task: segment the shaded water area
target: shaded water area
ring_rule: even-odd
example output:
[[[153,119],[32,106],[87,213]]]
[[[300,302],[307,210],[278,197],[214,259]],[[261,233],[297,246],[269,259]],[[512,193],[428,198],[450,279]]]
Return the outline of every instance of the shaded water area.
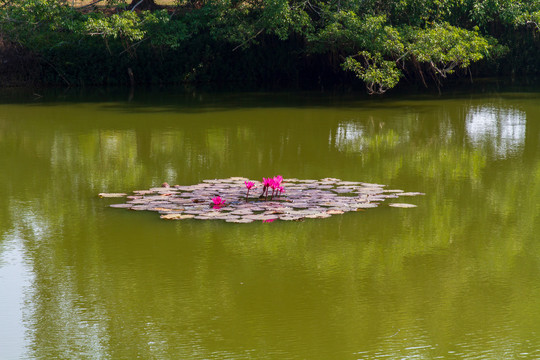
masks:
[[[0,359],[86,358],[91,359],[398,359],[527,359],[540,357],[540,90],[522,89],[430,95],[402,95],[382,98],[314,93],[206,93],[136,92],[130,101],[127,94],[68,95],[61,93],[4,95],[0,110]],[[277,174],[302,179],[335,178],[388,185],[391,189],[422,192],[427,195],[406,200],[418,206],[409,210],[385,206],[319,219],[242,224],[195,220],[165,221],[154,213],[109,208],[116,199],[99,199],[100,192],[126,192],[158,186],[163,182],[188,186],[210,179],[240,176],[256,180]]]

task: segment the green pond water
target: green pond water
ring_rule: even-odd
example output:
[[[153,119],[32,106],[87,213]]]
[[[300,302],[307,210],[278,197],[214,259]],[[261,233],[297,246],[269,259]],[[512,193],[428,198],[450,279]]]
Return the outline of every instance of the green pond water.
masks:
[[[0,359],[529,359],[540,358],[540,90],[521,89],[369,98],[359,94],[291,93],[211,93],[162,91],[126,93],[59,91],[33,95],[32,91],[0,96]],[[379,208],[299,222],[232,224],[217,220],[162,221],[157,213],[109,208],[118,199],[100,199],[97,193],[141,190],[167,183],[189,185],[208,179],[242,176],[257,180],[278,174],[301,179],[333,178],[383,184],[392,189],[423,192],[427,195],[402,199],[419,207],[408,209],[392,208],[383,202]]]

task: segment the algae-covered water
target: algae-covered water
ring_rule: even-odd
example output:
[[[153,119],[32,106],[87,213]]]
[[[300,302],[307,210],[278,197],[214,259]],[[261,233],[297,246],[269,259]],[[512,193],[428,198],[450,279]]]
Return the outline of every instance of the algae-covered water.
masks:
[[[540,91],[520,90],[391,96],[371,99],[356,94],[147,92],[123,93],[25,92],[0,98],[0,359],[424,359],[528,359],[540,357]],[[256,180],[279,174],[286,178],[311,179],[333,178],[386,185],[390,188],[427,194],[405,200],[418,207],[405,209],[386,206],[319,219],[240,224],[209,220],[161,220],[158,213],[109,208],[116,199],[98,198],[98,193],[127,192],[168,184],[193,185],[207,180],[241,176]]]

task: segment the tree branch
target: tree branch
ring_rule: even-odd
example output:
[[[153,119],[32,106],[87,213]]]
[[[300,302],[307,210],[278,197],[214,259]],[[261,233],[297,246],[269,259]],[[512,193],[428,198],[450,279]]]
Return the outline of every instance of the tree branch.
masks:
[[[70,88],[71,84],[62,73],[62,72],[57,69],[52,63],[47,60],[42,58],[49,66],[51,66],[64,81]]]
[[[133,6],[133,8],[131,8],[132,13],[138,5],[139,6],[144,0],[140,0],[138,3]]]
[[[242,43],[237,46],[232,50],[233,52],[237,50],[239,48],[243,46],[255,38],[259,35],[265,30],[263,29],[261,29],[254,35]]]
[[[147,40],[149,38],[143,38],[143,39],[135,43],[130,45],[130,46],[125,47],[125,50],[124,50],[118,54],[118,56],[122,55],[124,53],[129,51],[133,48],[137,46],[141,43]]]
[[[537,22],[530,20],[532,21],[527,21],[527,24],[533,24],[540,32],[540,26]]]
[[[76,7],[73,8],[77,9],[82,9],[93,6],[94,5],[100,2],[105,1],[103,0],[97,0],[89,4],[82,6],[74,8]]]

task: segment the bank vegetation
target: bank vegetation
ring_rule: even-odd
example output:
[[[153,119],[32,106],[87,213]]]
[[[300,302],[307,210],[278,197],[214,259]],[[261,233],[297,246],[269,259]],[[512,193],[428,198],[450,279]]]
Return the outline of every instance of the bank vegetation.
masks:
[[[460,77],[471,79],[478,76],[537,76],[540,72],[540,0],[177,0],[135,0],[131,1],[113,0],[0,0],[0,86],[28,84],[45,84],[73,86],[199,83],[222,83],[269,87],[297,86],[302,87],[363,84],[370,94],[381,94],[401,84],[441,87],[446,79]]]

